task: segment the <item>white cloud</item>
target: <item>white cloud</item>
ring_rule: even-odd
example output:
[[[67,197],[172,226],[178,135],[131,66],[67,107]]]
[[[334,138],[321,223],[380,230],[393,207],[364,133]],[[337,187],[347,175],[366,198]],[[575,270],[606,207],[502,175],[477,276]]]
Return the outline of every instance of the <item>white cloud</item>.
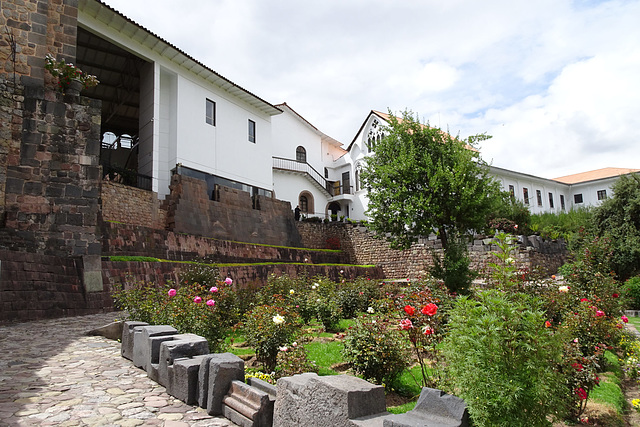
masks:
[[[231,80],[274,104],[285,101],[321,130],[348,145],[370,109],[399,111],[409,108],[431,123],[465,135],[486,132],[495,136],[484,144],[482,154],[498,166],[549,177],[608,166],[640,167],[638,154],[640,103],[640,29],[636,22],[640,12],[640,0],[583,1],[579,0],[540,0],[535,2],[448,0],[408,0],[394,3],[381,0],[328,0],[321,2],[238,0],[192,0],[188,7],[169,0],[106,0],[109,4]]]

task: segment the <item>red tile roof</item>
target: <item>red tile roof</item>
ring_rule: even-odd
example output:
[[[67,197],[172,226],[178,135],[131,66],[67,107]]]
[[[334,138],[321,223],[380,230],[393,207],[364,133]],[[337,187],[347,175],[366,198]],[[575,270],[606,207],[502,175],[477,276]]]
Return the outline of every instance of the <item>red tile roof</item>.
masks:
[[[596,180],[618,176],[633,173],[640,172],[640,169],[620,168],[614,168],[610,167],[574,174],[552,179],[556,181],[567,184],[573,184]]]

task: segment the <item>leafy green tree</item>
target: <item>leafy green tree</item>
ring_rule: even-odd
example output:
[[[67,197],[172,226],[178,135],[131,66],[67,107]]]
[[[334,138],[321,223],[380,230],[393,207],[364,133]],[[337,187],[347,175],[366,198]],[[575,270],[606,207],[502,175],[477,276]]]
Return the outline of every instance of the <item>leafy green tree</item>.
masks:
[[[454,138],[440,129],[421,124],[418,119],[413,118],[411,112],[405,111],[400,119],[391,115],[385,137],[375,145],[373,154],[367,158],[367,166],[361,174],[364,187],[368,190],[370,225],[373,230],[387,234],[392,247],[406,249],[419,238],[435,232],[441,240],[444,251],[444,259],[439,262],[441,277],[452,291],[465,291],[471,279],[466,252],[459,249],[463,237],[471,230],[482,230],[499,196],[499,185],[490,174],[487,165],[480,157],[473,145],[490,137],[484,134],[472,136],[464,140]],[[448,253],[453,246],[457,249]]]
[[[623,281],[632,276],[640,273],[640,174],[631,174],[620,177],[612,186],[613,196],[602,203],[593,213],[593,227],[596,235],[602,238],[608,238],[613,246],[612,256],[610,261],[612,270],[616,273],[617,278]]]

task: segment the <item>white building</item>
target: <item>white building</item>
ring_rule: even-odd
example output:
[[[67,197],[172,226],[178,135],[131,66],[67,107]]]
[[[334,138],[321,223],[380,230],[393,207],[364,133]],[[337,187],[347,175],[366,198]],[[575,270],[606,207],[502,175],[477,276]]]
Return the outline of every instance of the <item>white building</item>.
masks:
[[[145,187],[156,192],[161,199],[168,194],[171,174],[179,166],[182,173],[205,179],[213,196],[214,185],[223,185],[291,202],[292,208],[298,205],[306,216],[366,219],[368,199],[360,184],[360,172],[376,141],[383,137],[383,129],[390,119],[386,113],[370,112],[345,151],[340,143],[319,130],[286,104],[273,105],[215,72],[187,54],[98,0],[79,0],[76,62],[83,71],[96,75],[101,82],[97,87],[85,90],[83,95],[102,100],[102,132],[130,139],[127,144],[107,143],[103,147],[101,160],[105,171],[138,171],[130,184]],[[639,171],[632,169],[605,169],[553,179],[546,179],[492,166],[492,171],[503,187],[528,205],[533,213],[566,211],[578,207],[595,205],[611,194],[611,185],[619,175]]]

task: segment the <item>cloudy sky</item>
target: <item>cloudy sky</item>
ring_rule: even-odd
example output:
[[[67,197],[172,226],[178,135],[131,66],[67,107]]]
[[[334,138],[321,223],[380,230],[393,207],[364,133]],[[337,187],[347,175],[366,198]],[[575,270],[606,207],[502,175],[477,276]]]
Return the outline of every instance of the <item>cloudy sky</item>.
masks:
[[[348,145],[370,110],[399,112],[408,108],[423,120],[463,137],[484,132],[494,137],[481,145],[482,158],[500,167],[550,178],[605,167],[640,168],[640,0],[532,0],[405,0],[399,1],[365,0],[191,0],[185,3],[172,0],[103,0],[108,4],[237,84],[274,104],[285,102],[323,132]]]

